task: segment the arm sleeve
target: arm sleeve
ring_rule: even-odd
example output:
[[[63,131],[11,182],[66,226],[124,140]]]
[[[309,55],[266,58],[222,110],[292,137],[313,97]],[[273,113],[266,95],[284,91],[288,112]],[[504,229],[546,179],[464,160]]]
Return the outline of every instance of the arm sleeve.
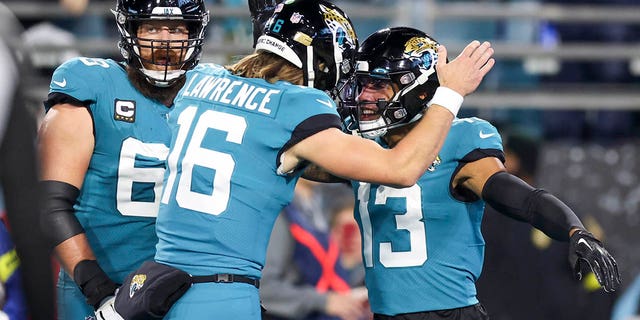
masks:
[[[569,240],[569,231],[575,227],[585,229],[580,220],[570,208],[556,197],[544,190],[534,188],[522,180],[511,174],[503,171],[492,175],[485,184],[482,191],[482,197],[488,204],[499,212],[515,219],[529,223],[553,239],[565,242]]]
[[[292,260],[294,248],[294,241],[289,231],[287,221],[281,213],[275,223],[268,246],[266,262],[261,281],[260,296],[268,314],[291,319],[301,319],[313,311],[323,311],[326,304],[327,297],[317,292],[313,286],[305,284],[299,284],[296,268]]]

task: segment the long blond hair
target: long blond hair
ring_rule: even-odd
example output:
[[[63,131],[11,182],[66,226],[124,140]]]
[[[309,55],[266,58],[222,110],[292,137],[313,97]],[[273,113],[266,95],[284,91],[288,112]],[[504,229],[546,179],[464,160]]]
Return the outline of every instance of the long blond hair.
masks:
[[[248,78],[261,78],[266,80],[272,84],[279,80],[287,81],[293,84],[300,85],[304,83],[303,73],[301,69],[297,67],[283,58],[273,53],[264,51],[260,51],[246,56],[237,62],[225,67],[234,74]]]

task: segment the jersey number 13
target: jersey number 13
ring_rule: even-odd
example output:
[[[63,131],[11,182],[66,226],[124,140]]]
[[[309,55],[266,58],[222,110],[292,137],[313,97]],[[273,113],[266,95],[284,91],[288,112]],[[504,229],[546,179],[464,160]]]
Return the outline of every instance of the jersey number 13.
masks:
[[[371,193],[371,185],[367,183],[360,183],[357,195],[359,206],[359,213],[363,230],[363,253],[366,267],[373,267],[373,247],[375,231],[372,225],[369,208],[376,205],[386,205],[388,198],[404,198],[406,202],[406,212],[402,214],[395,214],[396,230],[407,230],[410,247],[410,251],[394,251],[391,241],[379,242],[379,259],[381,264],[388,268],[421,266],[427,261],[427,249],[425,225],[423,221],[421,189],[417,184],[408,188],[398,189],[387,187],[377,187]],[[384,214],[392,214],[385,212]]]

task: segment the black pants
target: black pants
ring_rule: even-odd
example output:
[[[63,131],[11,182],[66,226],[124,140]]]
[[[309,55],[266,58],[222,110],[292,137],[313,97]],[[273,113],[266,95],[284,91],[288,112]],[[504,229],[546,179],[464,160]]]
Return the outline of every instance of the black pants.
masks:
[[[394,316],[390,316],[378,314],[374,314],[374,320],[489,320],[488,314],[483,306],[479,302],[478,304],[461,308],[442,310],[399,314]]]

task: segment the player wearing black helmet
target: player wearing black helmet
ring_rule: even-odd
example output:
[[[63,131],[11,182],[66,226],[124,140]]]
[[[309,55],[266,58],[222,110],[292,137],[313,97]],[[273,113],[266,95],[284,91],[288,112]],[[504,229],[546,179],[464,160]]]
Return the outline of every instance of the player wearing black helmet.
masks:
[[[131,0],[120,0],[113,11],[121,38],[119,45],[122,54],[129,66],[138,71],[152,84],[159,87],[168,87],[183,77],[185,71],[193,68],[199,61],[202,49],[206,27],[209,21],[209,16],[202,1],[163,0],[154,2]],[[154,36],[163,31],[162,27],[167,27],[168,34],[179,35],[184,35],[187,37],[170,37],[165,39]],[[157,20],[164,21],[159,27],[154,24]]]
[[[505,171],[501,137],[491,124],[479,118],[455,119],[442,148],[429,168],[412,186],[397,188],[359,181],[351,181],[357,199],[355,217],[362,230],[363,254],[369,300],[375,319],[488,319],[488,315],[476,297],[475,281],[480,275],[483,263],[484,245],[480,227],[485,204],[510,217],[527,222],[556,240],[570,242],[569,259],[578,276],[586,269],[592,270],[605,291],[614,291],[621,285],[616,262],[599,240],[586,230],[573,211],[558,199],[544,190],[534,188]],[[417,127],[416,122],[431,105],[440,103],[438,92],[443,78],[438,79],[434,70],[441,62],[437,52],[438,42],[423,32],[412,28],[399,27],[379,30],[363,41],[357,55],[356,73],[347,86],[341,112],[345,119],[346,128],[366,138],[374,139],[384,148],[392,148],[404,142]]]
[[[341,112],[346,113],[352,121],[347,127],[348,131],[355,130],[365,137],[372,139],[383,135],[390,129],[408,124],[419,119],[427,104],[439,85],[435,67],[438,58],[437,51],[438,43],[426,34],[410,28],[398,27],[377,32],[369,36],[362,44],[358,51],[355,74],[344,93],[344,101],[341,105]],[[375,101],[356,101],[357,95],[367,86],[380,87],[388,84],[392,84],[393,93],[390,99],[382,99]]]
[[[166,118],[176,94],[184,83],[186,70],[192,69],[199,61],[206,26],[210,18],[202,0],[118,0],[113,12],[121,35],[120,46],[125,62],[83,57],[70,60],[58,67],[52,76],[49,95],[45,103],[47,112],[40,130],[40,149],[42,161],[42,183],[46,194],[45,209],[41,217],[62,267],[58,284],[58,319],[117,319],[110,308],[117,283],[144,261],[152,259],[156,244],[155,224],[170,138]]]
[[[319,9],[305,6],[305,1],[298,1],[285,7],[279,4],[274,8],[275,14],[268,21],[263,34],[257,39],[256,50],[264,50],[278,55],[303,70],[303,85],[327,91],[333,90],[339,79],[346,77],[353,70],[355,53],[357,49],[357,39],[354,29],[347,17],[336,7],[328,5],[319,7]]]

